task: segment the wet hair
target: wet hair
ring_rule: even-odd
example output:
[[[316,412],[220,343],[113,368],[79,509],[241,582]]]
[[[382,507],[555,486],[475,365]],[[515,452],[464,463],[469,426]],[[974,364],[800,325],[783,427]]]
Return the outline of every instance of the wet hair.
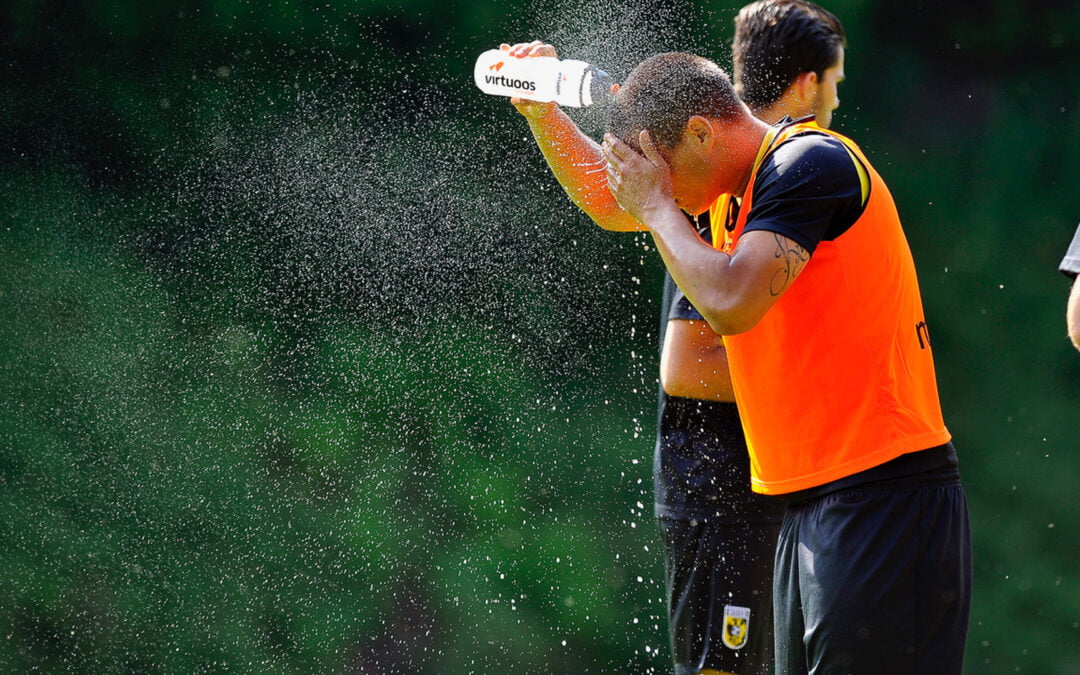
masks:
[[[735,35],[732,47],[736,92],[751,108],[759,109],[775,103],[795,78],[801,73],[814,72],[820,78],[825,71],[836,64],[846,39],[842,25],[835,15],[808,0],[759,0],[741,8],[735,19]]]
[[[672,149],[677,146],[691,117],[698,116],[723,120],[730,120],[742,114],[748,114],[736,94],[727,73],[710,60],[687,53],[669,52],[650,57],[637,66],[627,77],[615,97],[609,112],[608,131],[637,149],[639,132],[646,129],[658,145],[666,149]]]

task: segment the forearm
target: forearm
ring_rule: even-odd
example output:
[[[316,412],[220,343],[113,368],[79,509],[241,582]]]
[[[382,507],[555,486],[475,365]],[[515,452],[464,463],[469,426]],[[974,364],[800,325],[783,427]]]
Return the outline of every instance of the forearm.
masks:
[[[644,220],[645,224],[650,230],[658,251],[674,281],[717,334],[734,334],[745,330],[739,299],[739,281],[734,273],[733,258],[703,241],[688,223],[684,214],[672,205],[669,209],[657,210]]]
[[[584,134],[570,118],[555,104],[543,108],[538,114],[525,115],[533,136],[553,174],[575,204],[600,226],[608,230],[629,231],[645,229],[642,225],[619,206],[609,190],[605,172],[606,162],[597,143]]]
[[[668,395],[703,400],[733,402],[735,398],[728,368],[727,356],[722,339],[703,321],[680,319],[671,319],[667,324],[662,351],[660,371],[662,387]]]

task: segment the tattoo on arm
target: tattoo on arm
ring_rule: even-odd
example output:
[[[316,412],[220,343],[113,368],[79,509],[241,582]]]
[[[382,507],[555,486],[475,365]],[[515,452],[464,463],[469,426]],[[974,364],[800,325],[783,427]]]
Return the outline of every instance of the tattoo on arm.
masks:
[[[776,259],[782,261],[782,266],[776,271],[771,280],[770,287],[770,292],[774,297],[780,295],[794,280],[798,276],[809,260],[809,254],[807,250],[797,243],[774,232],[774,237],[777,245],[774,255]]]

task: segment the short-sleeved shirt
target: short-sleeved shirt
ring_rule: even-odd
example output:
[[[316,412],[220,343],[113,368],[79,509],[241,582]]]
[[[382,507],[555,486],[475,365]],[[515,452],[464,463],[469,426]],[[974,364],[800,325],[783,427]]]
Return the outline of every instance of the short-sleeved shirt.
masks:
[[[1077,229],[1064,257],[1059,266],[1059,270],[1071,278],[1075,279],[1080,272],[1080,225]]]
[[[863,202],[858,173],[852,158],[838,139],[822,134],[807,133],[798,142],[782,144],[763,161],[755,182],[751,208],[744,231],[765,230],[791,238],[812,254],[820,242],[836,239],[855,223],[863,211]]]

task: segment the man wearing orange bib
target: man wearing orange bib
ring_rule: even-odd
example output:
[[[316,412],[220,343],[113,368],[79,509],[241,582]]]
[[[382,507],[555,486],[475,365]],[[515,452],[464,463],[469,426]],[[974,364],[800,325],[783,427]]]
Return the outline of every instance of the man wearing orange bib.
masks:
[[[620,209],[650,230],[671,276],[713,329],[724,336],[735,394],[749,448],[753,489],[788,503],[777,549],[774,582],[777,673],[960,673],[970,605],[971,553],[967,511],[954,450],[940,410],[929,337],[912,259],[894,204],[885,184],[852,140],[814,125],[787,121],[771,126],[755,119],[735,95],[726,74],[707,59],[678,53],[653,56],[632,72],[617,94],[604,144],[608,186]],[[742,195],[738,217],[706,244],[687,223],[684,213],[718,212],[724,194]],[[607,217],[604,209],[585,210],[596,219]]]

